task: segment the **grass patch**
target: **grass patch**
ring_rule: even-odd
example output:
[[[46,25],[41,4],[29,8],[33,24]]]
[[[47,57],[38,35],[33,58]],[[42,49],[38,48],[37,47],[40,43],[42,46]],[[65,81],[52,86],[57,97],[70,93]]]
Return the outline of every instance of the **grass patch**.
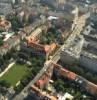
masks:
[[[4,80],[5,81],[11,85],[11,86],[15,86],[17,82],[23,78],[27,73],[28,75],[28,69],[26,65],[22,65],[17,64],[13,65],[13,67],[8,70],[9,71],[5,73],[0,79],[0,81]]]

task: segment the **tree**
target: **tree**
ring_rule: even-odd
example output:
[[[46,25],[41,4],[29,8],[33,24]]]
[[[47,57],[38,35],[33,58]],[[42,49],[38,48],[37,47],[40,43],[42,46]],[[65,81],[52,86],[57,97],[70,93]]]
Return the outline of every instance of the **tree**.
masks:
[[[18,86],[14,87],[14,89],[16,92],[17,93],[18,93],[25,87],[20,83]]]
[[[92,75],[89,71],[87,74],[86,72],[86,76],[89,81],[90,78],[91,80],[93,76]]]
[[[4,30],[0,28],[0,33],[4,32]]]
[[[15,15],[8,15],[7,18],[7,20],[11,22],[13,31],[18,31],[19,29],[20,27],[21,29],[22,25],[19,20],[17,16]]]
[[[81,100],[81,93],[77,91],[77,92],[75,96],[74,100]]]
[[[53,33],[57,32],[56,31],[56,30],[55,26],[52,27],[48,30]]]
[[[1,80],[0,82],[0,86],[8,88],[10,87],[10,84],[4,80]]]
[[[16,20],[12,20],[11,23],[12,23],[12,27],[13,31],[18,31],[19,26],[18,25],[18,24]]]
[[[26,85],[29,81],[27,77],[25,77],[21,80],[21,84],[24,86],[26,86]]]
[[[67,100],[71,100],[68,98],[64,99]]]
[[[3,45],[3,41],[4,40],[0,39],[0,46]]]
[[[64,81],[63,81],[60,79],[58,79],[54,84],[55,87],[58,92],[62,91],[63,93],[65,90],[64,85]]]

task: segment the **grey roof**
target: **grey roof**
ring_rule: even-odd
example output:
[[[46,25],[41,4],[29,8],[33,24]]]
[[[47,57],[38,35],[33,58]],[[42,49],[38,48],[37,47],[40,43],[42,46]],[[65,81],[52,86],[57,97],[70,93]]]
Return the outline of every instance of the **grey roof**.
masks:
[[[11,12],[12,10],[12,8],[11,3],[4,3],[0,2],[0,14],[4,14],[5,15]]]

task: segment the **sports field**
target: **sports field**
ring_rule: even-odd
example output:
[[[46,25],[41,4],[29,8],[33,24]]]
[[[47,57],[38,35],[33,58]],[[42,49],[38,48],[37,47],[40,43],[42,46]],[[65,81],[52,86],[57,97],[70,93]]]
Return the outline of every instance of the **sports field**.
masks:
[[[8,70],[9,71],[5,73],[0,79],[1,80],[3,80],[10,84],[11,86],[15,86],[17,82],[21,79],[27,74],[28,74],[28,69],[25,65],[21,65],[15,64],[16,65],[12,65],[14,66],[12,67]]]

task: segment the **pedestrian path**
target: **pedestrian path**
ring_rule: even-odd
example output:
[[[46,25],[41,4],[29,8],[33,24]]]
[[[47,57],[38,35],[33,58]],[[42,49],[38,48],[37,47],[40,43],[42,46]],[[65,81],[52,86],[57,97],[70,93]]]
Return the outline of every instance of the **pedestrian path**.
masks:
[[[12,67],[15,63],[15,60],[14,62],[10,63],[6,69],[0,74],[0,78],[1,77]]]

